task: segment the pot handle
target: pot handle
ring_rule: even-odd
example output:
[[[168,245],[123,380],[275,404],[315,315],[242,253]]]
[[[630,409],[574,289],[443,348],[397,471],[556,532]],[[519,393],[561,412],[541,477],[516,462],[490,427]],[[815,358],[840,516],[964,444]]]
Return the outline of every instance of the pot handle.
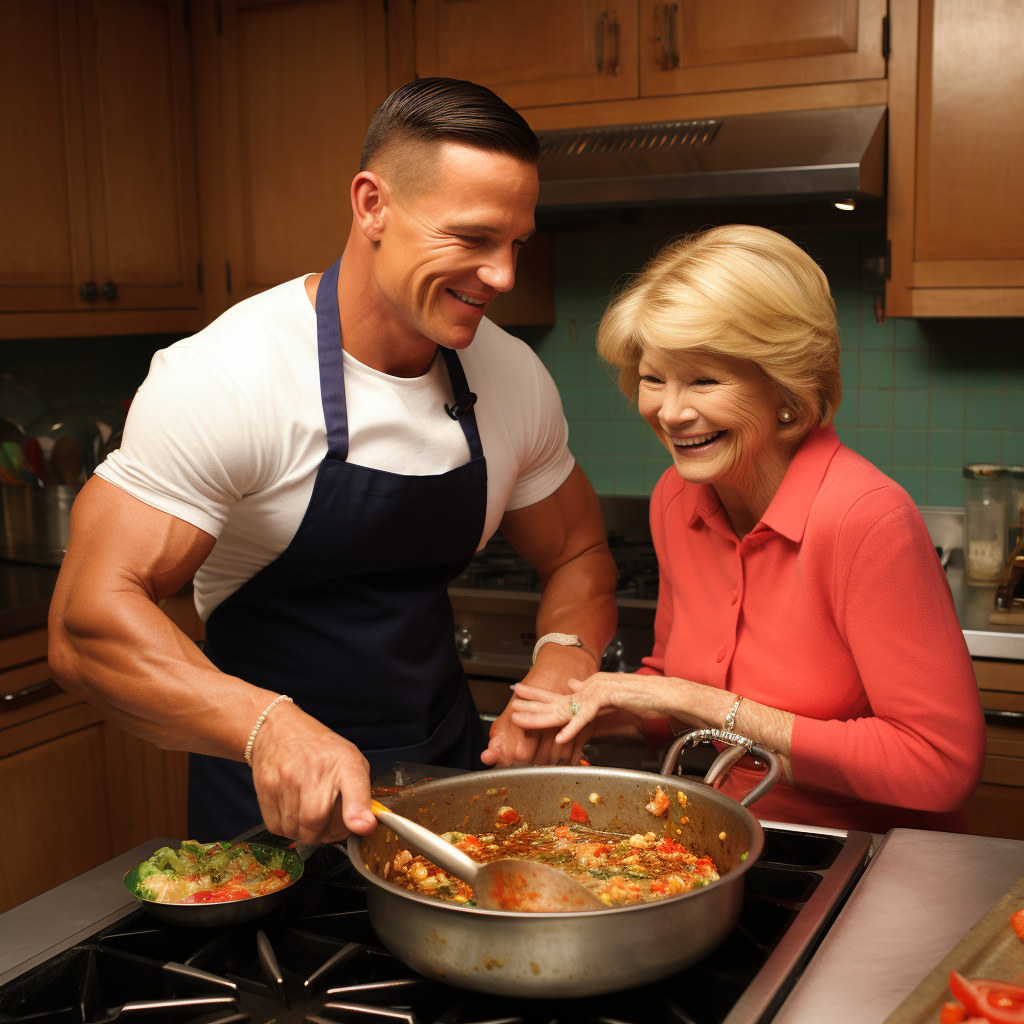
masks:
[[[715,740],[728,744],[728,748],[718,756],[705,777],[704,782],[710,785],[721,775],[726,773],[744,754],[749,753],[766,762],[768,766],[766,777],[748,794],[740,801],[741,806],[749,807],[774,787],[781,774],[781,764],[777,755],[741,735],[712,728],[691,730],[678,736],[667,753],[661,768],[661,775],[673,775],[683,748],[707,740]]]

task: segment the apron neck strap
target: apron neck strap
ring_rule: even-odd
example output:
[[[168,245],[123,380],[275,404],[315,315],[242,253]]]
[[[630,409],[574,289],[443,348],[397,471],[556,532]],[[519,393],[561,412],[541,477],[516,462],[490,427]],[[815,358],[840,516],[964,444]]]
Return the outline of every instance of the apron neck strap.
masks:
[[[324,411],[328,445],[327,458],[339,461],[347,461],[349,439],[344,374],[343,351],[337,291],[340,267],[340,258],[322,275],[317,291],[316,304],[317,336],[321,398]],[[469,393],[468,383],[457,353],[453,350],[441,347],[455,400]],[[471,458],[479,458],[483,454],[474,408],[457,418],[467,440]]]
[[[327,457],[339,461],[347,460],[349,439],[344,379],[343,353],[337,290],[341,257],[322,275],[317,291],[316,303],[317,334],[321,398],[324,411],[328,445]]]
[[[439,346],[446,364],[454,399],[457,404],[459,399],[468,394],[470,390],[461,362],[456,351]],[[483,453],[475,413],[475,405],[458,417],[458,421],[465,435],[472,459],[480,458]]]

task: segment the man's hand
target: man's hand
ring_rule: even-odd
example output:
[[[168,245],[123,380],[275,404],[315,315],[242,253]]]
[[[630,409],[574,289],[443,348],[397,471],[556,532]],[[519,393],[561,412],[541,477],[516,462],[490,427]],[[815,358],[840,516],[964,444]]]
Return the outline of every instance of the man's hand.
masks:
[[[489,747],[481,755],[482,763],[504,767],[519,764],[575,763],[580,756],[574,752],[574,743],[562,744],[555,741],[557,728],[525,730],[513,722],[511,704],[491,726]],[[586,678],[595,668],[594,658],[578,648],[570,648],[550,643],[544,646],[539,653],[537,663],[523,681],[526,685],[558,695],[565,695],[566,704],[571,691],[567,682],[574,677]]]
[[[252,767],[257,796],[264,822],[271,831],[309,844],[343,841],[351,832],[365,835],[373,831],[377,823],[370,810],[370,779],[368,762],[355,746],[292,704],[283,703],[274,708],[258,732],[252,753]]]
[[[544,588],[537,616],[537,634],[556,632],[577,634],[588,649],[570,648],[550,642],[541,647],[536,664],[524,680],[529,685],[565,695],[569,678],[587,678],[599,667],[600,655],[614,630],[617,614],[615,601],[616,569],[608,548],[599,505],[591,484],[577,465],[556,492],[537,504],[505,513],[500,527],[516,551],[536,568]],[[508,710],[491,726],[489,746],[480,757],[484,764],[506,766],[517,763],[542,764],[573,760],[574,744],[557,744],[554,730],[542,732],[524,730],[513,723]]]

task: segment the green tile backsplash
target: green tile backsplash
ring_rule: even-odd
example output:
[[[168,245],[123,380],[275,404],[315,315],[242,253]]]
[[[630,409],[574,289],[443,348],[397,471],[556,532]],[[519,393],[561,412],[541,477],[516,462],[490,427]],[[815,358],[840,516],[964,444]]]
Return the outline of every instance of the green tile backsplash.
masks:
[[[793,235],[820,264],[828,276],[837,307],[841,341],[844,398],[835,420],[841,439],[903,485],[918,504],[963,504],[961,467],[966,460],[1024,464],[1024,319],[891,320],[877,324],[873,302],[882,285],[861,270],[864,258],[881,254],[885,238],[876,228],[845,231],[807,231]],[[573,452],[600,494],[647,496],[672,459],[617,390],[612,371],[600,364],[595,351],[596,329],[613,288],[641,266],[670,236],[563,235],[556,238],[556,325],[539,337],[535,349],[560,386]]]

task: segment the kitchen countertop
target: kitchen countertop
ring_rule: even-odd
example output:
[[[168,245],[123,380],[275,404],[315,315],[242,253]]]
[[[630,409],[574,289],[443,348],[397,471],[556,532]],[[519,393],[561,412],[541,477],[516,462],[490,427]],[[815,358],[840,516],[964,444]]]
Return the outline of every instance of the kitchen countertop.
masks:
[[[804,1024],[827,1021],[831,1024],[880,1024],[929,973],[1024,872],[1024,841],[896,828],[889,832],[802,976],[774,1020],[774,1024]]]
[[[33,565],[0,560],[0,636],[45,625],[49,606],[59,571],[58,567]]]
[[[1013,660],[1024,660],[1024,626],[997,625],[989,623],[989,616],[995,607],[996,586],[987,587],[973,586],[966,583],[962,559],[955,558],[962,551],[955,551],[947,567],[947,577],[953,596],[958,618],[971,656],[987,658]]]
[[[1024,626],[992,625],[988,617],[995,608],[995,586],[972,586],[966,582],[963,548],[964,512],[962,508],[939,506],[922,506],[920,511],[936,548],[941,549],[946,559],[946,577],[952,593],[959,623],[972,657],[1014,660],[1024,660]]]

